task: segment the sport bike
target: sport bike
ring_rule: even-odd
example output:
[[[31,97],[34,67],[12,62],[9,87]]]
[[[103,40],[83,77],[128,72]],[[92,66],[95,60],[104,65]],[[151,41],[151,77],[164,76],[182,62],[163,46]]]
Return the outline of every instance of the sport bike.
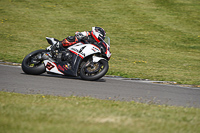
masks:
[[[108,62],[111,56],[110,47],[110,38],[108,37],[105,38],[105,42],[103,39],[101,44],[93,45],[95,44],[89,44],[84,42],[80,42],[74,45],[70,46],[66,48],[60,47],[62,48],[58,48],[53,45],[56,40],[57,42],[57,39],[53,38],[46,37],[46,38],[48,42],[51,46],[51,50],[46,49],[38,50],[32,52],[25,57],[22,62],[22,70],[27,74],[38,75],[43,73],[46,72],[49,74],[57,74],[75,76],[80,76],[82,79],[87,80],[97,80],[103,77],[107,72],[109,68]]]

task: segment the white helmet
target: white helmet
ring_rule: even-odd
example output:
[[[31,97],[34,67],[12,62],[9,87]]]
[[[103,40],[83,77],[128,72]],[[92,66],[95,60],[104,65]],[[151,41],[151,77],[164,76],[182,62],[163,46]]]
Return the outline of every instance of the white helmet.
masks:
[[[104,29],[100,27],[92,27],[92,32],[91,33],[94,39],[98,42],[100,42],[100,41],[105,39],[106,33]]]

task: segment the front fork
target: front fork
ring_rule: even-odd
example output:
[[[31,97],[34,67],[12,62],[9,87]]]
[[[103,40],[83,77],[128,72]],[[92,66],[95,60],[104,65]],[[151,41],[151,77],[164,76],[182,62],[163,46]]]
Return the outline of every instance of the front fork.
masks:
[[[99,57],[94,55],[93,54],[92,59],[88,60],[85,66],[86,68],[85,69],[87,70],[84,70],[88,73],[92,73],[90,74],[98,72],[100,70],[101,66],[102,65],[98,62],[103,59],[106,60],[105,58]]]

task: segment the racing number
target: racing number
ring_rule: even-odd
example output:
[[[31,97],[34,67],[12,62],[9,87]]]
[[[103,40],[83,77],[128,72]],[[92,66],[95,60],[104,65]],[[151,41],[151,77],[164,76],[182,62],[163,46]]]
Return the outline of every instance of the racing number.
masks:
[[[49,61],[46,66],[46,67],[49,71],[55,67],[56,66],[53,66]]]

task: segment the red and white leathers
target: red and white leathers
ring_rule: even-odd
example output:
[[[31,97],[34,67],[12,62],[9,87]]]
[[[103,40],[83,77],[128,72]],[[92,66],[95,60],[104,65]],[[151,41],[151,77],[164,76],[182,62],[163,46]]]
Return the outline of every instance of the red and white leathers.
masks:
[[[64,39],[62,40],[64,41],[61,41],[62,46],[66,47],[69,46],[70,46],[79,42],[84,41],[86,43],[97,44],[103,40],[104,40],[106,33],[103,28],[99,27],[92,27],[92,31],[77,32],[76,31],[75,36],[70,36]]]
[[[65,47],[70,46],[82,41],[85,41],[89,43],[95,43],[95,40],[98,44],[100,41],[96,41],[94,37],[93,37],[91,32],[93,31],[85,31],[83,32],[77,32],[76,31],[75,36],[70,36],[66,38],[61,41],[62,45],[63,46]]]

